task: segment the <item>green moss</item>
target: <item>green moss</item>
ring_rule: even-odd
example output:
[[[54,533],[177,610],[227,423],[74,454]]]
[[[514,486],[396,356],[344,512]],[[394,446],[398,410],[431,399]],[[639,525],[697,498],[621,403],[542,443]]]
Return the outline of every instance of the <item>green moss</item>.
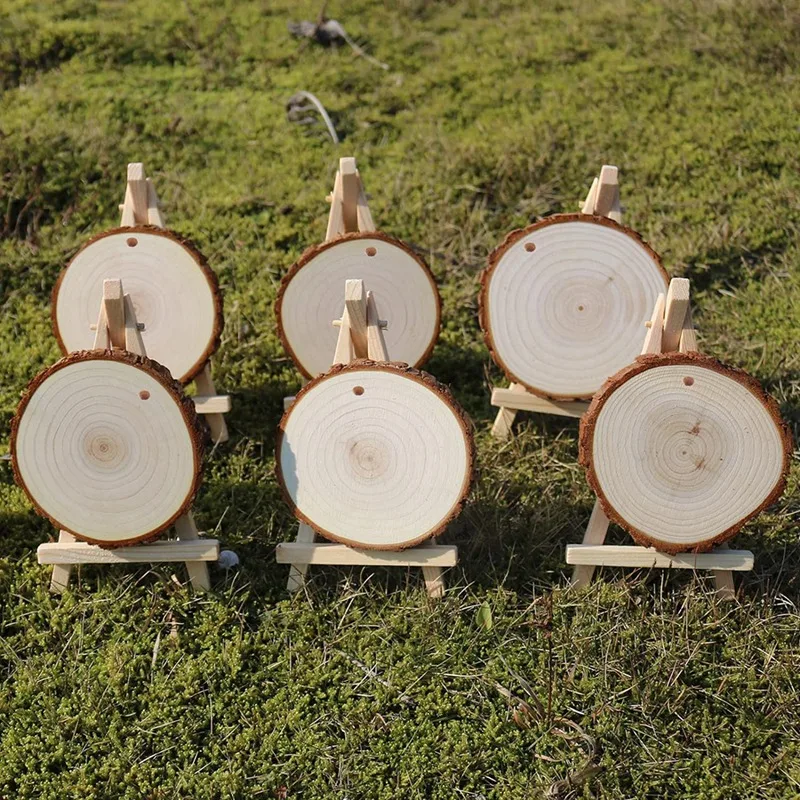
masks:
[[[776,396],[797,434],[800,421],[797,336],[800,302],[800,151],[798,57],[800,6],[795,2],[588,0],[531,5],[517,0],[332,4],[328,10],[388,71],[342,50],[302,47],[287,34],[286,21],[317,16],[319,4],[279,2],[6,2],[0,5],[0,435],[6,448],[10,419],[25,383],[58,355],[49,322],[49,293],[59,271],[88,235],[116,223],[126,162],[142,159],[155,180],[170,226],[197,241],[220,277],[226,297],[226,326],[214,376],[234,397],[230,443],[211,455],[197,506],[197,520],[242,557],[241,571],[214,574],[214,591],[201,598],[178,586],[171,569],[85,568],[63,598],[51,597],[34,548],[53,534],[14,485],[9,464],[0,465],[0,795],[17,798],[488,798],[536,798],[589,763],[601,769],[562,797],[791,798],[800,794],[800,717],[795,699],[800,644],[797,467],[784,500],[737,539],[756,553],[756,570],[742,579],[741,604],[719,605],[701,576],[609,571],[583,596],[565,592],[564,544],[579,540],[593,501],[577,463],[577,424],[523,415],[512,442],[491,440],[489,390],[502,377],[489,361],[476,321],[477,277],[488,253],[509,229],[546,214],[575,208],[601,163],[619,163],[626,217],[661,252],[670,271],[692,278],[703,349],[756,374]],[[294,531],[273,476],[274,431],[284,395],[300,384],[275,334],[273,305],[279,279],[304,248],[322,238],[336,160],[356,154],[378,224],[426,252],[444,299],[443,332],[428,369],[449,383],[477,424],[480,473],[472,501],[448,535],[462,553],[444,602],[430,604],[415,573],[317,568],[307,595],[290,599],[272,549]],[[284,103],[298,88],[315,92],[332,114],[343,145],[286,121]],[[477,609],[489,606],[493,625],[480,625]]]

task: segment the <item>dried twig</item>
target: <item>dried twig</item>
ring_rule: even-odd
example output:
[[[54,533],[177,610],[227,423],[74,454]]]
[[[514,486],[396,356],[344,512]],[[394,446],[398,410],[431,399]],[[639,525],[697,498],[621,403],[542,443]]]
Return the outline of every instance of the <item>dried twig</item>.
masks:
[[[307,113],[316,109],[322,118],[333,141],[336,145],[340,141],[329,115],[320,100],[310,92],[300,91],[293,95],[287,102],[287,118],[292,122],[303,124],[313,123],[316,119]]]

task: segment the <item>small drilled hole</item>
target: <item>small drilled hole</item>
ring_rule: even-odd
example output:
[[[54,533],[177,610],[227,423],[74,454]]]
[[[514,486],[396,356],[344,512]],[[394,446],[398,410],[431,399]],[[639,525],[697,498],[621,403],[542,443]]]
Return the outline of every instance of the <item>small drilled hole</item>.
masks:
[[[367,247],[365,253],[366,251],[367,256],[372,257],[376,255],[377,251],[375,247]]]
[[[528,252],[534,252],[536,248],[536,245],[532,242],[527,242],[524,246],[525,250]]]
[[[355,386],[353,389],[353,393],[358,396],[362,396],[364,392],[364,388],[360,386]]]
[[[135,237],[131,237],[127,239],[127,244],[129,247],[133,247],[137,246],[138,242],[138,241]]]
[[[150,394],[148,390],[143,390],[139,392],[139,396],[141,400],[146,400],[150,398]]]
[[[581,312],[584,311],[584,307],[583,305],[579,305],[577,310]]]
[[[694,383],[694,379],[691,377],[684,377],[683,380],[684,385],[688,386],[692,386]]]

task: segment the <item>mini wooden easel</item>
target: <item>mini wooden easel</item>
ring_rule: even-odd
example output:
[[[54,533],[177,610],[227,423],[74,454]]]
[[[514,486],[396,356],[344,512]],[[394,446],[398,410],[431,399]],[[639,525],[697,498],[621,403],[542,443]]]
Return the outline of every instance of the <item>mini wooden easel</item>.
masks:
[[[359,232],[366,233],[376,230],[355,158],[343,156],[340,160],[332,191],[325,199],[331,206],[328,220],[325,241],[330,241],[345,233]],[[284,397],[283,403],[284,411],[288,409],[294,400],[294,395]],[[307,379],[301,377],[301,385],[306,385]]]
[[[276,562],[291,564],[287,590],[296,592],[305,586],[307,569],[312,564],[410,567],[421,567],[429,597],[441,597],[444,592],[443,568],[455,566],[457,562],[457,547],[453,545],[439,545],[428,543],[398,551],[358,549],[346,545],[314,540],[317,534],[309,525],[300,522],[295,542],[277,544]],[[378,318],[375,301],[371,292],[364,292],[363,280],[347,280],[345,290],[345,303],[341,320],[334,321],[340,328],[332,364],[347,364],[357,358],[366,357],[374,361],[389,361],[381,329],[387,324]]]
[[[707,553],[684,553],[671,555],[660,552],[654,548],[637,545],[610,546],[604,544],[610,522],[597,499],[581,544],[566,546],[566,562],[574,566],[571,586],[578,587],[586,586],[591,582],[596,566],[614,566],[646,568],[674,568],[713,571],[717,593],[725,599],[734,598],[735,592],[732,571],[748,571],[753,568],[754,558],[752,552],[745,550],[731,550],[724,544]],[[655,306],[641,354],[674,352],[697,352],[697,342],[690,306],[689,280],[685,279],[672,279],[667,295],[660,295]]]
[[[491,397],[491,405],[500,408],[492,428],[492,436],[503,440],[510,435],[513,423],[519,411],[525,411],[578,418],[588,409],[589,403],[581,401],[551,401],[528,392],[525,387],[519,384],[511,383],[507,389],[494,388]],[[595,178],[581,209],[582,213],[607,217],[621,224],[622,218],[618,180],[618,167],[604,164],[599,176]]]
[[[196,590],[206,590],[210,588],[209,574],[206,562],[219,560],[219,542],[215,539],[201,538],[190,511],[178,517],[174,524],[176,538],[138,545],[109,549],[77,540],[71,533],[60,530],[58,543],[44,543],[37,548],[38,563],[54,565],[50,587],[53,592],[61,593],[68,587],[73,564],[116,564],[174,562],[185,562],[191,583]],[[140,331],[144,328],[137,321],[130,295],[124,294],[121,281],[112,279],[103,281],[103,296],[96,329],[94,349],[123,349],[138,355],[146,355]]]
[[[124,201],[119,207],[121,214],[120,226],[151,225],[160,228],[166,228],[158,197],[151,179],[146,177],[143,163],[128,163],[126,189]],[[213,441],[219,443],[228,441],[229,435],[223,414],[231,411],[231,400],[229,395],[218,395],[211,375],[210,362],[207,362],[200,373],[193,379],[197,392],[193,399],[197,413],[204,415],[208,423]]]
[[[333,191],[326,199],[331,204],[325,241],[329,241],[342,233],[361,232],[371,232],[376,230],[368,204],[363,184],[357,167],[355,158],[351,157],[340,158],[339,169],[336,174]]]

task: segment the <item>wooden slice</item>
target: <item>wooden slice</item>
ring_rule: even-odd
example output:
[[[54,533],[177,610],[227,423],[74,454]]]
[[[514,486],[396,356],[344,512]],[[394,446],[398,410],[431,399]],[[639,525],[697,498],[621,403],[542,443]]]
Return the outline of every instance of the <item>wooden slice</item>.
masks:
[[[360,548],[398,551],[438,534],[458,515],[468,494],[473,473],[474,447],[470,424],[449,391],[429,375],[402,364],[359,360],[347,366],[337,365],[302,389],[281,421],[277,438],[276,469],[283,491],[296,516],[326,538]]]
[[[640,351],[644,328],[659,294],[667,291],[669,279],[658,256],[634,231],[604,217],[579,214],[556,215],[510,234],[490,256],[489,265],[481,276],[480,321],[492,357],[514,383],[521,384],[534,394],[554,400],[589,399],[608,377],[632,361]]]
[[[148,355],[168,368],[176,380],[186,383],[199,373],[218,346],[223,325],[222,300],[216,277],[199,251],[169,231],[149,226],[116,228],[93,238],[74,257],[60,275],[52,295],[52,317],[55,334],[63,353],[92,348],[95,334],[91,328],[97,321],[104,279],[119,278],[133,302],[137,320],[144,325],[142,336]]]
[[[636,541],[674,555],[679,552],[703,552],[733,536],[743,524],[777,499],[784,490],[792,450],[791,439],[774,401],[765,394],[756,380],[745,373],[697,353],[644,355],[610,379],[596,396],[581,422],[580,459],[607,516],[628,530]]]
[[[384,335],[388,351],[394,359],[418,366],[428,358],[438,336],[440,323],[440,299],[433,277],[424,261],[399,240],[378,232],[347,234],[307,250],[282,280],[276,304],[278,331],[286,350],[304,376],[313,377],[329,369],[339,330],[331,323],[342,316],[345,280],[362,278],[377,300],[382,318],[389,322]]]
[[[29,386],[12,421],[11,450],[16,480],[25,491],[38,511],[58,528],[86,541],[111,548],[153,539],[189,508],[200,481],[204,434],[192,404],[166,368],[147,358],[122,351],[97,351],[74,352],[39,374]]]

